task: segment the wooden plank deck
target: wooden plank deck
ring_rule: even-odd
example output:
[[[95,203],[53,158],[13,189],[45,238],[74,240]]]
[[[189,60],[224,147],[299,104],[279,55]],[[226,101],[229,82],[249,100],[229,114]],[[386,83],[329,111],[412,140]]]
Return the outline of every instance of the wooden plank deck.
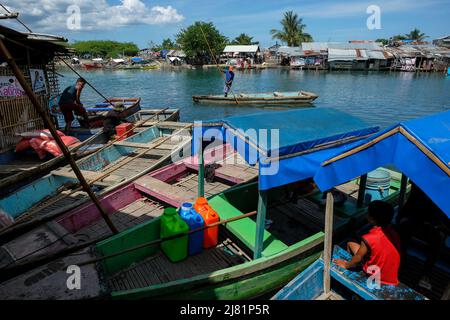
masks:
[[[216,247],[206,250],[199,254],[191,256],[184,260],[176,263],[171,262],[162,252],[160,252],[122,271],[117,273],[108,279],[108,285],[112,291],[126,290],[145,287],[193,277],[199,275],[216,271],[242,263],[245,261],[239,254],[230,251],[230,246],[226,246],[222,243]]]
[[[110,215],[111,220],[115,226],[119,231],[123,231],[129,228],[147,221],[151,220],[156,217],[162,215],[164,208],[159,204],[146,198],[142,198],[111,214]],[[97,220],[97,222],[79,230],[74,235],[78,237],[93,239],[99,237],[110,234],[110,230],[103,219]]]

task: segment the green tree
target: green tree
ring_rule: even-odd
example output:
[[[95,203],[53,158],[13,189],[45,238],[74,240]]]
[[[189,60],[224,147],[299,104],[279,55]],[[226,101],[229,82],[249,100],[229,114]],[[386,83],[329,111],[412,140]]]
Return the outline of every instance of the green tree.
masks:
[[[121,55],[130,56],[136,55],[140,51],[136,44],[129,42],[120,42],[105,40],[97,41],[99,40],[93,40],[91,41],[78,41],[71,44],[70,45],[75,51],[78,55],[90,54],[96,57],[110,58],[110,57],[114,58]]]
[[[178,45],[169,38],[163,40],[161,45],[162,49],[166,49],[169,50],[174,49],[178,49],[179,47]]]
[[[406,34],[405,33],[405,38],[408,39],[418,41],[422,41],[426,38],[428,37],[417,28],[414,28],[410,33]]]
[[[253,42],[253,37],[251,37],[248,35],[244,33],[241,33],[239,36],[234,39],[231,43],[233,45],[248,45],[257,44],[260,42]]]
[[[213,56],[218,56],[223,50],[228,41],[229,40],[217,30],[213,23],[208,23],[197,21],[186,29],[182,29],[176,36],[176,41],[191,62],[195,64],[202,64],[206,62],[210,63],[214,62]]]
[[[299,46],[303,42],[309,42],[313,41],[312,36],[304,31],[307,25],[303,24],[303,19],[299,18],[298,14],[292,11],[288,11],[284,13],[284,16],[281,21],[282,29],[283,30],[271,29],[272,38],[281,40],[283,42],[287,43],[288,46]]]
[[[376,38],[375,42],[380,43],[384,45],[390,44],[389,43],[389,39],[381,38],[377,39]]]

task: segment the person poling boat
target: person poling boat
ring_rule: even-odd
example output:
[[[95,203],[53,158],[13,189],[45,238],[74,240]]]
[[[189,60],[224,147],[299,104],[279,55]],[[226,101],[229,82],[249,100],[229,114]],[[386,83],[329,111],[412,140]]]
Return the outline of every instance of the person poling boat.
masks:
[[[65,133],[69,132],[71,128],[71,125],[74,119],[73,113],[84,118],[86,125],[88,125],[89,121],[86,109],[85,109],[80,101],[80,96],[86,82],[85,78],[78,78],[75,85],[70,86],[65,89],[61,95],[60,99],[58,103],[61,111],[63,114],[66,125],[65,126]]]
[[[118,103],[115,103],[112,110],[108,111],[103,121],[104,133],[107,137],[109,140],[115,133],[115,127],[124,122],[126,122],[125,118],[122,112],[125,108],[124,104],[120,102],[116,102]]]
[[[225,80],[224,93],[224,97],[227,97],[229,91],[230,91],[234,78],[233,66],[230,66],[222,72],[226,73],[225,74]]]

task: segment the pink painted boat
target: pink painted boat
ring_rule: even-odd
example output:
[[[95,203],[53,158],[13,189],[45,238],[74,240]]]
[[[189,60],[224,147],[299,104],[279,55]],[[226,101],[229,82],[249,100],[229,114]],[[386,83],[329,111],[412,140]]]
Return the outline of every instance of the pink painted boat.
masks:
[[[198,165],[197,157],[190,157],[152,172],[116,190],[112,191],[101,197],[100,201],[110,216],[115,226],[122,231],[152,219],[161,215],[165,206],[172,206],[179,207],[182,202],[195,200],[197,193]],[[0,269],[24,263],[56,253],[68,247],[108,236],[111,232],[93,203],[87,203],[68,212],[55,220],[42,225],[0,246]],[[205,152],[205,164],[207,176],[205,183],[205,196],[210,196],[221,192],[236,184],[249,182],[257,177],[258,173],[257,167],[250,167],[228,146],[222,146]]]

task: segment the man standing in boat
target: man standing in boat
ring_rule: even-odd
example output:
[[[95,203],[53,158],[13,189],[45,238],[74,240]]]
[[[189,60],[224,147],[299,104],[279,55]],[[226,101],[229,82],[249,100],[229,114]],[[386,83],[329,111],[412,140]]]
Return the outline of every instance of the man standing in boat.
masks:
[[[229,91],[230,91],[234,78],[233,66],[229,66],[225,71],[223,71],[225,74],[225,81],[224,92],[224,96],[227,97]]]
[[[88,118],[86,110],[80,100],[81,93],[86,83],[86,80],[82,78],[78,78],[75,85],[70,86],[65,89],[61,95],[58,103],[61,111],[63,114],[66,125],[65,126],[65,132],[66,134],[70,131],[72,123],[74,119],[74,113],[79,116],[83,117],[85,121],[85,126],[88,126]]]

